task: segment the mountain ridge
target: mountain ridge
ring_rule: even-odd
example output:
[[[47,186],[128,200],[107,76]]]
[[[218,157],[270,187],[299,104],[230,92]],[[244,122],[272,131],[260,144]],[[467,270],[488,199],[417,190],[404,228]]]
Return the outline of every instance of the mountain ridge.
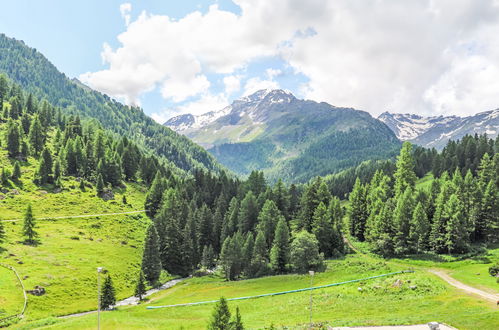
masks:
[[[259,91],[232,102],[229,106],[217,111],[212,111],[196,116],[191,114],[176,116],[167,121],[165,125],[190,138],[207,149],[224,165],[239,174],[247,174],[253,170],[262,170],[271,178],[280,174],[290,181],[306,181],[317,175],[329,174],[368,159],[390,158],[400,144],[391,130],[383,123],[374,118],[367,112],[350,108],[336,107],[324,102],[297,99],[291,92],[278,89]],[[357,152],[364,149],[364,155]]]
[[[478,134],[479,135],[486,134],[490,137],[494,137],[498,136],[499,130],[499,109],[495,109],[477,113],[477,114],[464,117],[454,116],[434,116],[428,117],[411,114],[405,114],[384,112],[377,118],[386,124],[397,136],[401,141],[408,141],[425,147],[442,149],[449,140],[456,140],[468,135]]]

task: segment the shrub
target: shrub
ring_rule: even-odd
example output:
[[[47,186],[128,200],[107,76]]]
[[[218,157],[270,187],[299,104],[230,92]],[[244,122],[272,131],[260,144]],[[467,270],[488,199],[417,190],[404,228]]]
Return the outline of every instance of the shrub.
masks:
[[[490,267],[489,268],[489,274],[494,277],[497,277],[499,273],[499,263],[497,263],[495,264]]]

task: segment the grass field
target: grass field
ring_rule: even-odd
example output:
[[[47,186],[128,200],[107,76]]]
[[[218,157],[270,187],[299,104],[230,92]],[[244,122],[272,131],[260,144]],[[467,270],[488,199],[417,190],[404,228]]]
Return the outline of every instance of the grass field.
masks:
[[[144,214],[127,215],[71,219],[37,220],[38,244],[33,246],[23,244],[22,229],[23,222],[3,222],[7,237],[0,252],[1,262],[16,267],[28,291],[38,284],[46,289],[46,294],[39,297],[29,295],[29,304],[25,319],[32,320],[93,309],[97,301],[96,284],[96,267],[103,266],[112,274],[117,290],[117,298],[124,298],[133,294],[134,285],[141,261],[144,233],[150,221]],[[143,208],[145,189],[142,185],[132,184],[114,190],[115,200],[104,201],[96,196],[94,188],[88,187],[82,192],[79,187],[79,182],[69,179],[63,181],[64,190],[57,192],[49,185],[41,189],[32,183],[36,161],[30,158],[22,167],[22,178],[20,182],[14,182],[0,194],[0,220],[22,218],[27,205],[32,204],[34,216],[39,218],[92,214],[127,212]],[[22,294],[13,275],[4,268],[0,268],[0,308],[9,312],[18,308],[22,303]],[[0,150],[0,166],[10,166],[4,150]],[[127,198],[127,205],[122,202],[123,194]]]
[[[461,329],[495,329],[499,321],[499,313],[491,304],[462,294],[436,277],[424,271],[417,271],[413,273],[399,275],[313,291],[313,322],[339,326],[424,323],[431,321],[445,322]],[[306,287],[310,286],[310,275],[285,275],[233,282],[226,282],[215,276],[190,279],[169,290],[157,294],[146,304],[102,313],[101,326],[107,329],[204,329],[212,312],[213,305],[207,305],[149,310],[144,309],[146,305],[160,305],[216,299],[221,296],[230,297],[246,296]],[[232,310],[239,306],[247,329],[262,329],[271,325],[280,326],[295,326],[308,324],[310,292],[305,292],[228,303]],[[315,276],[314,285],[332,283],[400,270],[405,267],[398,264],[376,260],[360,255],[349,255],[344,260],[328,261],[328,270]],[[94,328],[96,323],[96,314],[63,320],[46,319],[30,325],[37,326],[52,324],[47,328],[56,329],[87,329]],[[402,280],[402,286],[397,288],[394,284],[397,279]]]

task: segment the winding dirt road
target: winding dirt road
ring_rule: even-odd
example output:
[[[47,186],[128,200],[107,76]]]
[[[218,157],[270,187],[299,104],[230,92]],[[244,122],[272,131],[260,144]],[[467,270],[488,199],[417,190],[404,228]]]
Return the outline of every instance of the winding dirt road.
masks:
[[[451,285],[457,288],[466,292],[480,297],[491,302],[496,303],[499,301],[499,295],[487,292],[467,285],[453,278],[442,270],[431,269],[430,272],[438,276],[445,281]]]

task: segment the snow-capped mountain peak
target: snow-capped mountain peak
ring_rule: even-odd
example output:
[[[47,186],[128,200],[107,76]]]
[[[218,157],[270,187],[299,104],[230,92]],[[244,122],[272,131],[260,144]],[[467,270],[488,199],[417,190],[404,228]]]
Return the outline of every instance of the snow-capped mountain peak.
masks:
[[[279,89],[263,89],[235,101],[230,105],[218,111],[211,111],[200,115],[184,114],[170,118],[164,125],[178,132],[184,131],[190,129],[196,129],[204,127],[214,122],[221,117],[231,114],[240,115],[238,116],[248,115],[251,119],[256,120],[271,106],[279,104],[288,104],[296,99],[290,92]]]

